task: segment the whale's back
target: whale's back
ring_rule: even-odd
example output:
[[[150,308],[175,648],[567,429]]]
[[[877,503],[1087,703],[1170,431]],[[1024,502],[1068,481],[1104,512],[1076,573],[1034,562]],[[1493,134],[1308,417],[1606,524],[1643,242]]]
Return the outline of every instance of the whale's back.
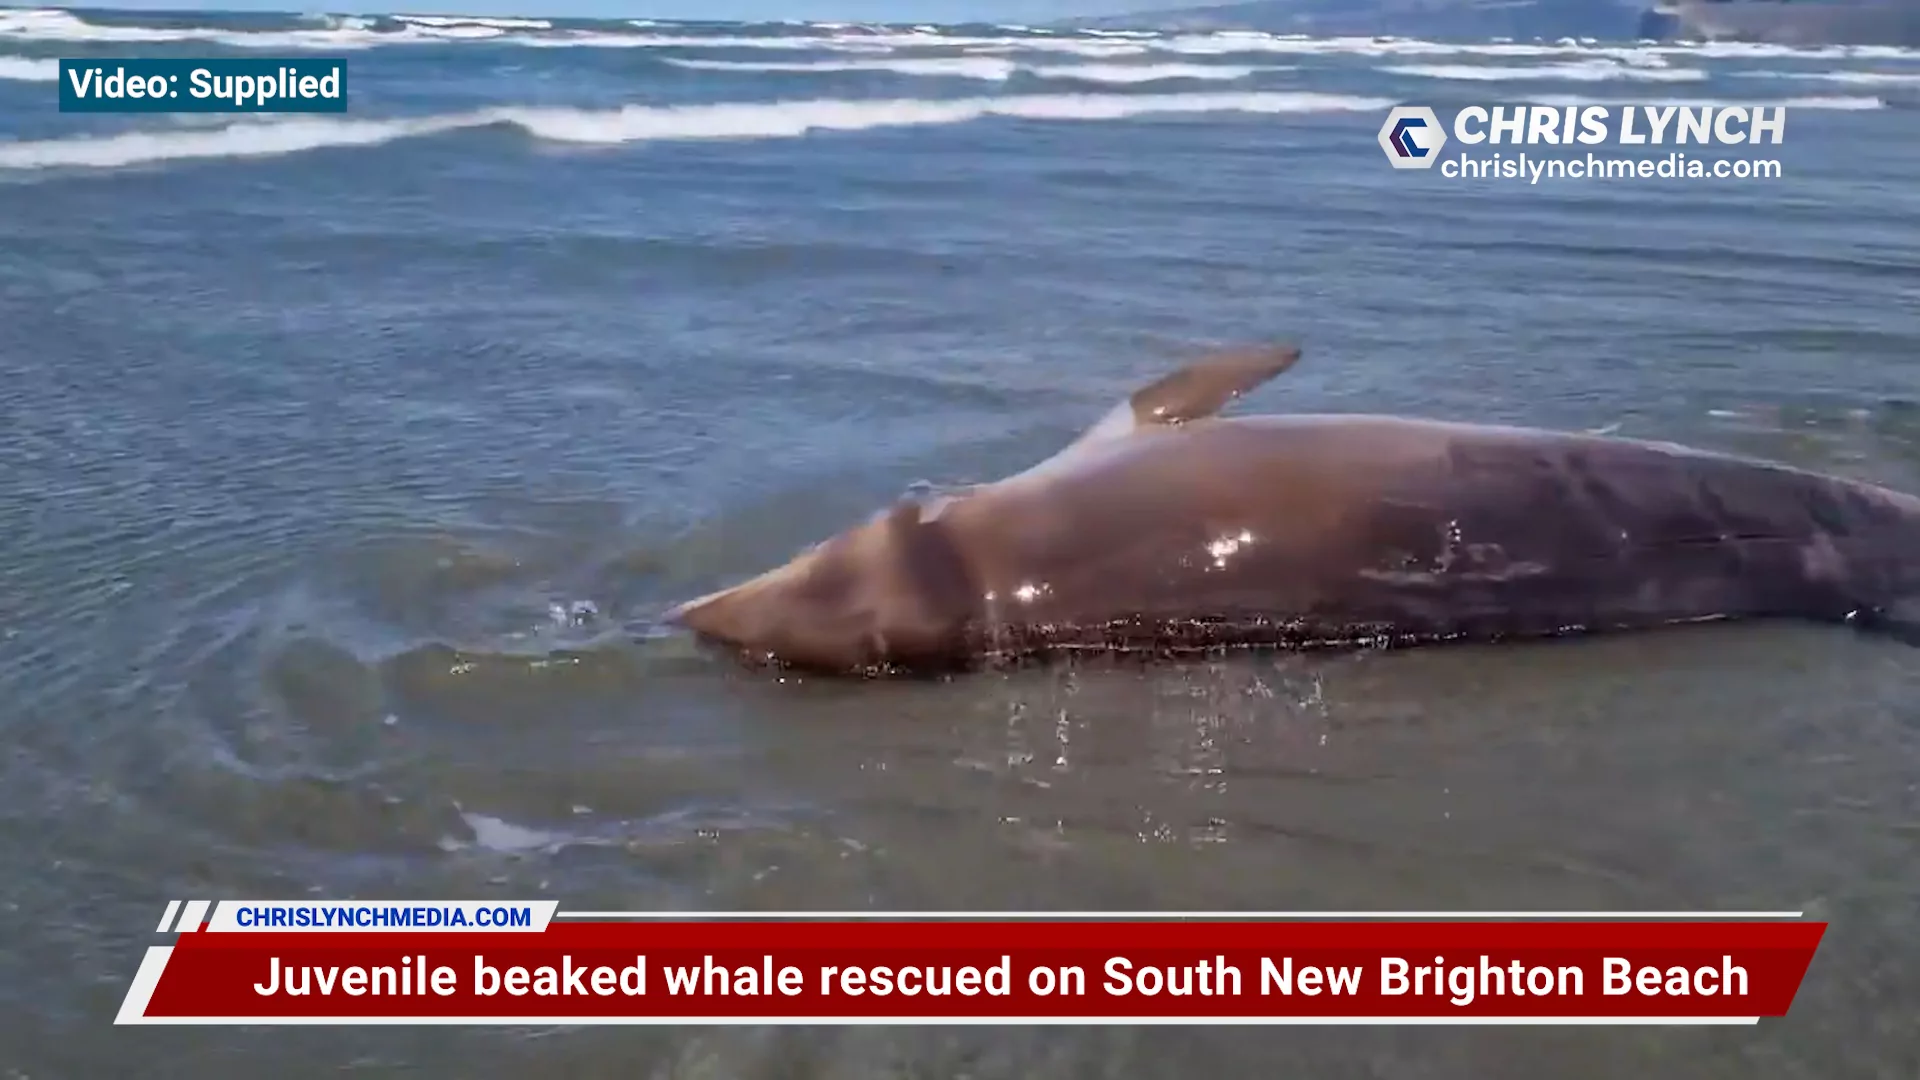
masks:
[[[1843,615],[1846,607],[1919,588],[1920,499],[1767,462],[1673,445],[1535,430],[1368,416],[1283,416],[1214,420],[1148,431],[1078,450],[1074,461],[988,488],[942,513],[988,601],[988,636],[1096,644],[1116,639],[1194,639],[1502,636],[1752,615]]]

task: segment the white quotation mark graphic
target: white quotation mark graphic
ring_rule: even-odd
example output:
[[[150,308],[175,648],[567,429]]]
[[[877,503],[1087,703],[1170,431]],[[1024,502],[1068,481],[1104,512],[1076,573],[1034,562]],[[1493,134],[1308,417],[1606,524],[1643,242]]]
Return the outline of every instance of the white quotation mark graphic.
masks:
[[[1427,169],[1437,162],[1447,142],[1447,135],[1435,111],[1427,106],[1397,106],[1389,112],[1378,134],[1378,141],[1393,167],[1397,169]]]

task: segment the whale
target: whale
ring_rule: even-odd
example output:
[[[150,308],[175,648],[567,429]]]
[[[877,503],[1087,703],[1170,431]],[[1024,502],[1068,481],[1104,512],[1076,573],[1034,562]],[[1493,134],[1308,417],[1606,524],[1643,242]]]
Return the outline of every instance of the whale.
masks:
[[[1204,355],[1137,390],[1058,453],[997,482],[911,493],[756,577],[673,607],[664,620],[750,664],[845,675],[940,673],[1085,654],[1180,656],[1243,648],[1399,647],[1446,642],[1509,642],[1727,620],[1792,618],[1910,634],[1920,589],[1920,496],[1757,458],[1616,436],[1392,415],[1338,414],[1221,415],[1227,405],[1296,365],[1298,345],[1233,348]]]

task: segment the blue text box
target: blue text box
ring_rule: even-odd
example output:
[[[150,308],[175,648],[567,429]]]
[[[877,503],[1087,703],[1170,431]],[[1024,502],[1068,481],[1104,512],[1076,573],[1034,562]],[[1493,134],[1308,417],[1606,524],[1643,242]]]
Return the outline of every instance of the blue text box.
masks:
[[[347,64],[344,59],[311,57],[289,58],[248,58],[218,59],[120,59],[60,61],[60,111],[104,113],[342,113],[347,111]]]

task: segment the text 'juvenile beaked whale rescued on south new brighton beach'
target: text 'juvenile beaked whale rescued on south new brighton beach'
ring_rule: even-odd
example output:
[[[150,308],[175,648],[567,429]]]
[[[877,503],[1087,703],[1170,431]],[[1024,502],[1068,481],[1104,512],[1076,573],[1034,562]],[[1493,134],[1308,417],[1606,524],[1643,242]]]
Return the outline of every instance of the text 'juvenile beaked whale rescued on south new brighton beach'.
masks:
[[[1013,477],[959,491],[908,498],[757,578],[676,607],[667,618],[754,661],[836,674],[952,670],[1068,652],[1187,654],[1234,646],[1298,647],[1534,638],[1722,619],[1777,617],[1862,623],[1920,596],[1920,498],[1864,483],[1682,446],[1541,430],[1370,415],[1217,416],[1223,405],[1293,366],[1299,349],[1278,346],[1216,353],[1143,388],[1059,454]]]

